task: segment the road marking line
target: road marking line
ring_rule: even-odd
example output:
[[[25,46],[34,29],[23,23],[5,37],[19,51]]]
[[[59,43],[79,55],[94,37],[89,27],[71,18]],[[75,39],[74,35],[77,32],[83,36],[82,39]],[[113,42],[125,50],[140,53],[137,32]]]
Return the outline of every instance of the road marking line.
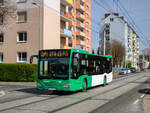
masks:
[[[5,94],[5,92],[4,91],[0,91],[0,97],[4,96]]]
[[[139,100],[138,98],[133,104],[137,104]]]
[[[140,96],[142,98],[146,95],[144,94]]]

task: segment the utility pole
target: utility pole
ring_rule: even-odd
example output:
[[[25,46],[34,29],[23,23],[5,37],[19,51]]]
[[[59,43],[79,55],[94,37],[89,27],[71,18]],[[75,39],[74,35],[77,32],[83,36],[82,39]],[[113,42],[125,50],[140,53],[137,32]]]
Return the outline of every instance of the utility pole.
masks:
[[[143,58],[142,65],[143,63],[143,68],[145,68],[145,63],[144,65],[145,57],[144,55],[145,53],[143,49]]]
[[[104,28],[104,53],[103,53],[105,56],[106,52],[106,39],[105,35],[106,33]]]

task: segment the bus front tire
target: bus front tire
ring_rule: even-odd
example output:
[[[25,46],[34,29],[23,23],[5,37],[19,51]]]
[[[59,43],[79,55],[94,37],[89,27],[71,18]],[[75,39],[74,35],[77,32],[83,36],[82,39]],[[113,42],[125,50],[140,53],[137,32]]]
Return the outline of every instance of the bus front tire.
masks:
[[[85,78],[82,83],[82,92],[86,92],[87,90],[87,82]]]

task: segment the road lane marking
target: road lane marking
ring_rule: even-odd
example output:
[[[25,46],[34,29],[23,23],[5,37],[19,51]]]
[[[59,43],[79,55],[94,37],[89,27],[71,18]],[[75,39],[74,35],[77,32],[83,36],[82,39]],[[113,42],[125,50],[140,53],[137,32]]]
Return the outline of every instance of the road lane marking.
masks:
[[[132,104],[137,104],[139,101],[139,99],[138,99]]]
[[[5,92],[4,91],[0,91],[0,97],[4,96],[5,94]]]

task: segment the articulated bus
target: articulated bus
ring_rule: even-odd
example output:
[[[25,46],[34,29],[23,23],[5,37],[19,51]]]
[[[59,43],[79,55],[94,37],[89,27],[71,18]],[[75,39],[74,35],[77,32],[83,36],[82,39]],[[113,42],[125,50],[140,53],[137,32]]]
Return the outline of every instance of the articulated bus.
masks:
[[[112,56],[110,55],[97,55],[91,54],[87,51],[76,49],[53,49],[51,50],[40,50],[38,55],[38,59],[37,80],[37,89],[42,90],[49,90],[68,91],[75,91],[80,90],[84,91],[88,88],[93,87],[99,85],[105,85],[111,82],[113,78],[112,71]],[[33,57],[31,57],[32,61]]]

